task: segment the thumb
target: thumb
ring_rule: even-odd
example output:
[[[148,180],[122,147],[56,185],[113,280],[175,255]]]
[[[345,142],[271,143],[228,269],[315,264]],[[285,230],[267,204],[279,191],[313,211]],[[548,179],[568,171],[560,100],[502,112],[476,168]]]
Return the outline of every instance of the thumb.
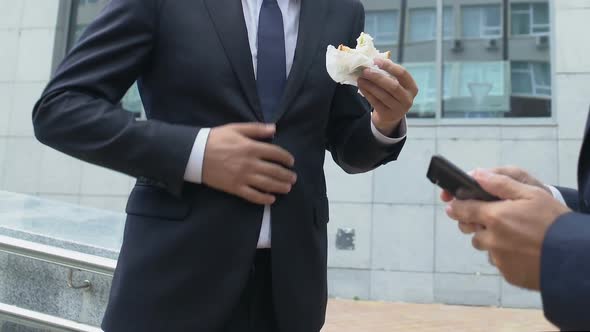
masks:
[[[271,137],[275,134],[276,130],[276,126],[274,124],[254,123],[240,123],[238,124],[232,124],[231,127],[234,131],[245,136],[249,138],[255,139],[259,138],[267,138]]]
[[[497,197],[504,200],[511,200],[522,199],[528,197],[527,193],[528,193],[529,186],[519,182],[506,175],[498,174],[485,170],[476,170],[473,175],[475,179],[481,186],[484,190]]]

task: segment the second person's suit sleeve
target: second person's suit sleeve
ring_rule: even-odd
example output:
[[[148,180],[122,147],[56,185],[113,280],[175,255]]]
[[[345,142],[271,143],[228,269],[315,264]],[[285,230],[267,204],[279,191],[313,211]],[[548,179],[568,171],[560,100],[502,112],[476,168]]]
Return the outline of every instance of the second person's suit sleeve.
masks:
[[[580,211],[579,200],[579,195],[578,191],[573,189],[561,187],[556,187],[556,188],[561,194],[564,199],[565,202],[569,208],[575,211]]]
[[[545,237],[541,257],[541,292],[545,314],[548,320],[564,331],[585,331],[590,330],[590,316],[587,311],[590,306],[590,260],[590,215],[572,212],[561,216],[549,229]]]
[[[327,134],[328,149],[331,153],[334,160],[343,170],[349,173],[360,173],[369,171],[381,165],[397,159],[405,143],[405,138],[397,144],[384,144],[378,141],[371,129],[371,121],[370,105],[357,93],[358,89],[348,85],[338,85],[332,103]],[[357,38],[364,29],[364,8],[359,1],[353,32],[348,45],[354,45]]]
[[[153,49],[156,42],[159,3],[155,0],[112,0],[95,21],[88,26],[80,41],[67,56],[48,85],[33,111],[33,120],[36,136],[41,142],[67,154],[85,161],[136,177],[144,176],[164,183],[170,192],[180,196],[184,180],[185,168],[199,128],[153,120],[139,121],[119,106],[119,102],[129,88],[149,67]]]

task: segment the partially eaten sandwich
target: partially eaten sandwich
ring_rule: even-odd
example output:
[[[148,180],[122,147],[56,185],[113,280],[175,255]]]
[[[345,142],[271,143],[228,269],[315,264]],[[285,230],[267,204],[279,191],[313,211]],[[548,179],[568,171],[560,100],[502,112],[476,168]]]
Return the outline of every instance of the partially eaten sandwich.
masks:
[[[380,54],[380,51],[375,48],[373,38],[368,34],[362,32],[357,41],[357,46],[353,49],[349,47],[342,44],[339,45],[338,50],[342,52],[362,54],[369,57],[373,58],[377,57],[381,58],[390,59],[391,55],[391,51],[387,51]]]
[[[334,81],[341,84],[347,84],[357,86],[357,81],[364,69],[369,68],[387,75],[390,75],[374,64],[374,60],[379,58],[384,59],[390,59],[392,52],[381,52],[375,48],[373,39],[369,34],[361,33],[357,40],[357,44],[354,49],[342,44],[336,48],[332,45],[328,46],[326,57],[326,64],[327,72]]]

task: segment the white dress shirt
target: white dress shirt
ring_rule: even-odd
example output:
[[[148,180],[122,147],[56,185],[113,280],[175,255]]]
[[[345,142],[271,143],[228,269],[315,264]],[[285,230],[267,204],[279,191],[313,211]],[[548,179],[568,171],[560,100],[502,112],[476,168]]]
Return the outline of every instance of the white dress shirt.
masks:
[[[555,187],[550,185],[545,185],[550,191],[555,199],[562,203],[562,204],[567,205],[563,196],[559,190]]]
[[[301,0],[277,0],[278,5],[282,13],[284,26],[286,59],[286,73],[288,77],[293,64],[294,56],[298,35]],[[185,173],[184,179],[189,182],[196,183],[202,183],[202,167],[210,128],[202,128],[198,134],[189,159]],[[242,0],[243,9],[253,63],[254,73],[257,72],[257,42],[259,15],[262,7],[263,0]],[[270,206],[265,206],[262,222],[257,248],[271,248],[271,221]],[[401,124],[398,132],[400,137],[396,138],[387,137],[379,132],[371,121],[371,128],[373,133],[378,141],[384,144],[394,144],[398,143],[405,138],[407,130],[405,118]]]

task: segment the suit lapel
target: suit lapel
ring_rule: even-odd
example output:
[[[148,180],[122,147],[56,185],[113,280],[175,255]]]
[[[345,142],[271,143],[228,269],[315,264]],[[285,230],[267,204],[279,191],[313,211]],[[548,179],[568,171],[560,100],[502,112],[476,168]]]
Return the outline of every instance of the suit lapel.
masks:
[[[301,7],[298,36],[295,52],[293,65],[289,75],[285,91],[279,104],[279,108],[274,114],[273,123],[277,122],[287,110],[293,101],[301,87],[316,54],[323,36],[321,31],[323,31],[322,26],[325,22],[325,16],[327,12],[327,0],[301,0]]]
[[[240,83],[250,105],[256,116],[259,121],[263,121],[263,118],[256,89],[256,84],[247,30],[244,20],[243,10],[241,1],[237,0],[205,0],[205,3],[227,56]]]

